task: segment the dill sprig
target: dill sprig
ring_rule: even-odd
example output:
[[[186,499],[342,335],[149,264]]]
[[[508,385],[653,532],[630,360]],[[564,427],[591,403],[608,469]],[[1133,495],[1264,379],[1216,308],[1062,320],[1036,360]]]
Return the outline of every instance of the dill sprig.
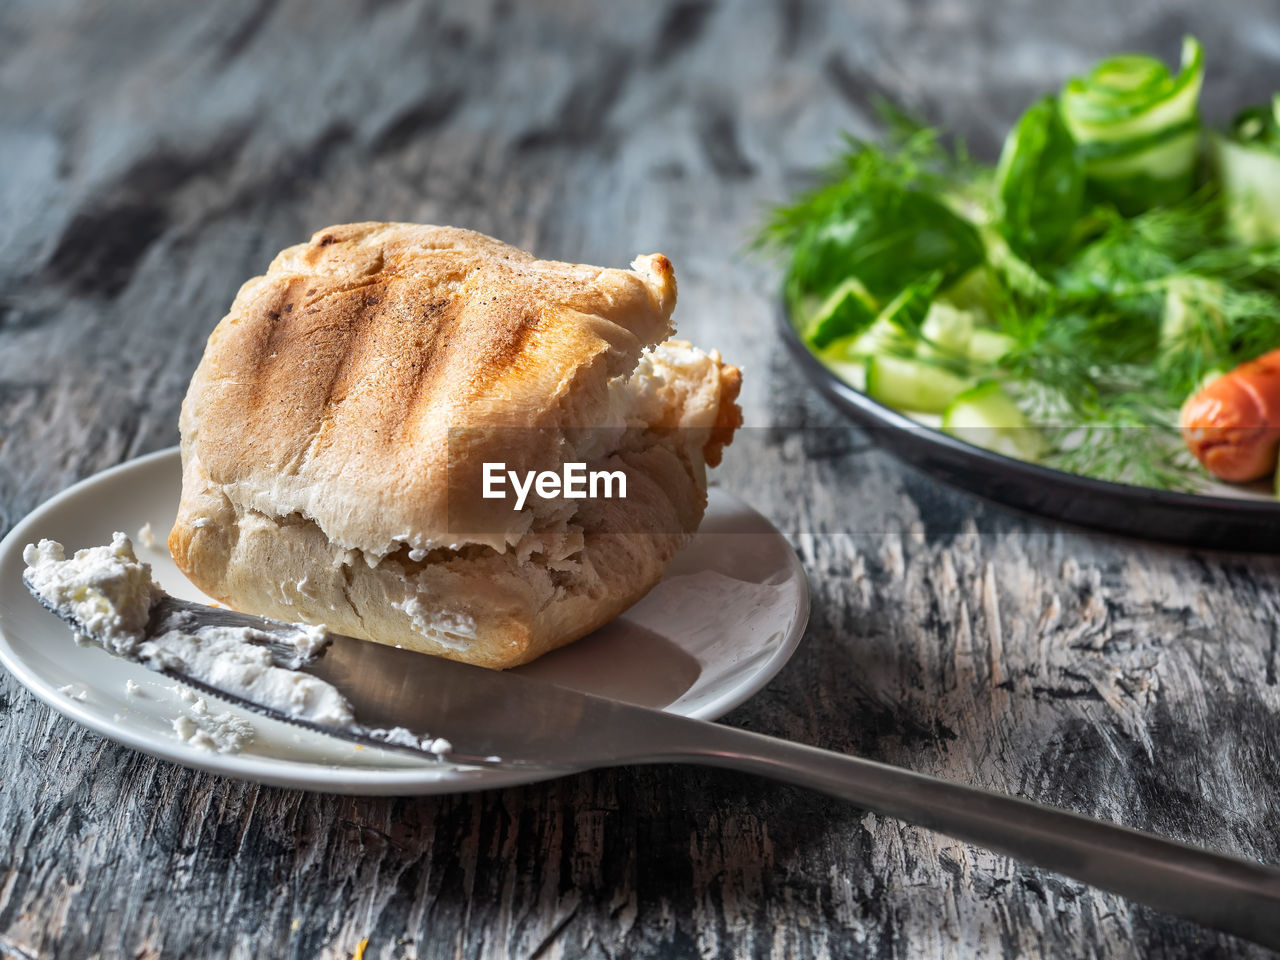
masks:
[[[817,185],[800,193],[792,202],[773,208],[752,241],[752,247],[791,253],[816,224],[824,223],[844,212],[850,203],[874,188],[885,186],[918,190],[943,196],[952,191],[967,193],[977,179],[989,175],[989,170],[970,156],[962,139],[955,139],[950,150],[944,145],[942,133],[883,100],[876,103],[876,111],[884,128],[880,142],[864,140],[847,133],[841,135],[841,148],[832,161],[816,176]]]

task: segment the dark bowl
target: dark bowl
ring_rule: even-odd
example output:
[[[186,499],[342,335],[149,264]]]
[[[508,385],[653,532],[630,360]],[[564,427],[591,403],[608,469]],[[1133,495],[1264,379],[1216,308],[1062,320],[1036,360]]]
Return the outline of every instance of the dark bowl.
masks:
[[[872,399],[843,381],[810,352],[789,320],[785,308],[778,310],[781,337],[805,376],[843,413],[898,459],[950,485],[996,503],[1052,519],[1115,534],[1193,547],[1244,552],[1280,553],[1280,501],[1240,499],[1185,493],[1098,480],[999,455],[923,425]]]

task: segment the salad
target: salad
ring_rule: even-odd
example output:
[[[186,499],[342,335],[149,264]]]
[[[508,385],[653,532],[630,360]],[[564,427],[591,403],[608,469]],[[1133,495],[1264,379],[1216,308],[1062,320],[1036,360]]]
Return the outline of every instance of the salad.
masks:
[[[837,375],[875,400],[998,453],[1105,480],[1178,490],[1201,490],[1212,476],[1240,483],[1275,474],[1280,429],[1280,100],[1242,110],[1226,130],[1207,129],[1198,111],[1205,56],[1196,38],[1185,38],[1177,72],[1147,54],[1114,55],[1028,107],[1012,127],[995,166],[974,160],[961,144],[886,107],[887,133],[881,145],[849,138],[821,185],[772,212],[757,242],[785,256],[784,299],[791,321],[807,346]]]

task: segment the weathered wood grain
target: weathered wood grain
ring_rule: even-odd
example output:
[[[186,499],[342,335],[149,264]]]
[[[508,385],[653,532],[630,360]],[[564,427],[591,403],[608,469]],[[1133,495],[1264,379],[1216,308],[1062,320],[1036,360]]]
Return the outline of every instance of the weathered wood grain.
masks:
[[[955,129],[989,157],[1021,104],[1104,52],[1137,45],[1172,56],[1184,29],[1206,41],[1209,117],[1280,86],[1280,26],[1266,0],[1229,7],[1176,2],[818,4],[676,0],[666,4],[309,2],[264,0],[204,5],[27,0],[0,9],[0,532],[54,491],[99,469],[176,441],[176,409],[206,336],[244,279],[263,269],[274,251],[333,221],[418,219],[476,227],[550,256],[623,265],[639,250],[669,253],[681,279],[681,331],[744,365],[749,424],[721,476],[790,533],[812,578],[815,615],[804,646],[776,681],[726,722],[1031,797],[1265,860],[1280,861],[1278,636],[1280,560],[1200,554],[1082,534],[992,509],[896,465],[837,419],[781,356],[771,331],[774,271],[743,252],[760,212],[806,178],[845,130],[872,133],[872,98],[884,94]],[[368,936],[367,957],[1261,956],[1261,950],[974,848],[816,796],[721,771],[654,768],[593,773],[524,788],[442,798],[343,799],[228,782],[158,762],[98,738],[51,713],[5,675],[0,684],[0,956],[344,957]]]

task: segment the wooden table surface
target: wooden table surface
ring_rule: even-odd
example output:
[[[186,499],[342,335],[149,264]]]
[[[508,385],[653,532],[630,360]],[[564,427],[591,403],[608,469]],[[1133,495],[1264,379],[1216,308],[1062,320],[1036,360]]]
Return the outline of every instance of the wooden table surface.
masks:
[[[772,684],[724,722],[1021,795],[1270,862],[1280,861],[1279,561],[1262,557],[1210,555],[1081,533],[986,506],[896,464],[842,422],[795,372],[772,334],[776,267],[743,251],[753,224],[828,156],[841,130],[874,133],[872,98],[882,93],[966,136],[989,159],[1020,106],[1106,52],[1135,46],[1173,57],[1184,30],[1206,43],[1208,117],[1280,87],[1280,23],[1269,0],[1229,8],[1193,2],[886,3],[750,2],[575,3],[239,2],[195,5],[32,0],[4,5],[0,25],[0,533],[56,490],[107,466],[177,442],[177,408],[206,336],[243,280],[262,271],[276,250],[336,221],[398,219],[472,226],[548,256],[622,266],[637,252],[667,252],[680,278],[680,331],[744,367],[749,434],[720,475],[789,533],[811,578],[814,614],[803,646]],[[430,798],[368,799],[315,795],[214,778],[145,757],[67,722],[4,675],[0,691],[0,955],[19,957],[342,957],[369,938],[364,957],[1125,956],[1261,956],[1260,949],[949,839],[815,795],[730,773],[688,768],[617,769],[515,789]]]

